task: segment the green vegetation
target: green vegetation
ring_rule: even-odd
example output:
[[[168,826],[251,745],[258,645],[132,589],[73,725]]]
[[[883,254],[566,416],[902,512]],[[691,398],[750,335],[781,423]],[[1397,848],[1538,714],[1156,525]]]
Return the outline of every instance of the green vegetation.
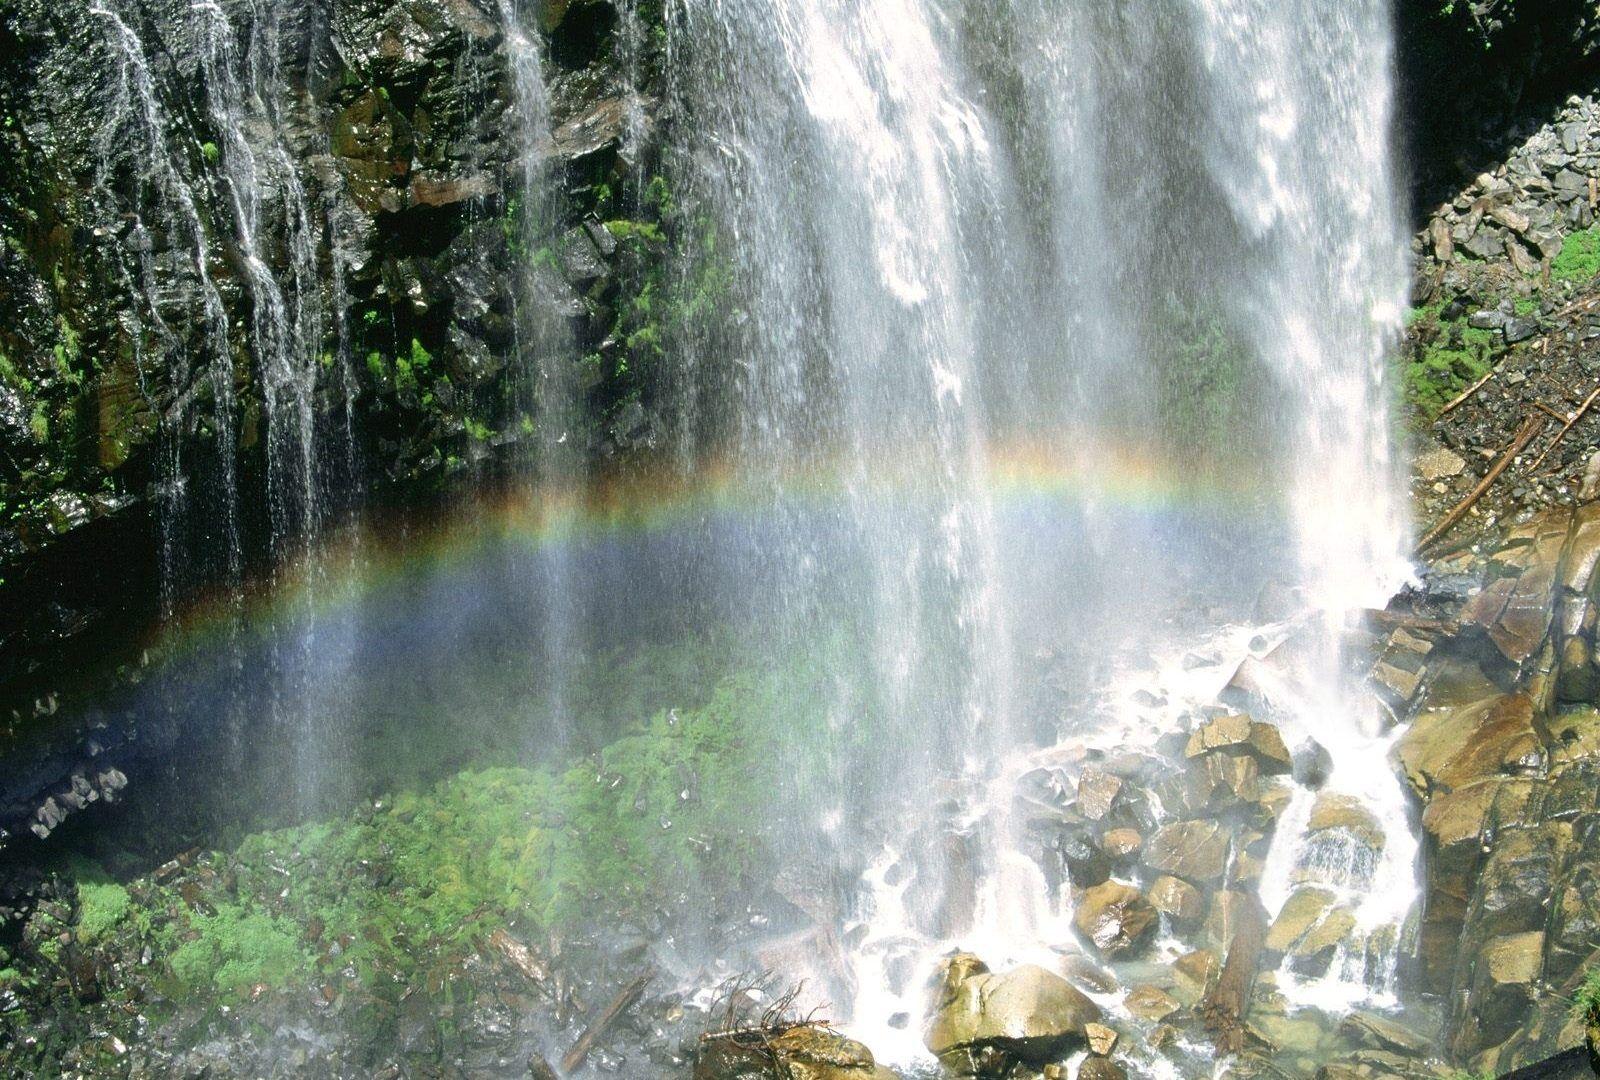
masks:
[[[1594,1023],[1600,1024],[1600,966],[1589,971],[1574,997],[1574,1012]]]
[[[175,978],[189,989],[211,988],[228,1000],[243,996],[256,985],[282,986],[305,974],[311,966],[310,954],[303,948],[298,930],[284,920],[239,904],[220,904],[214,914],[195,913],[188,929],[193,936],[170,952],[170,967]]]
[[[178,988],[230,1001],[307,980],[358,979],[370,987],[416,985],[440,965],[456,963],[505,925],[553,928],[627,912],[648,901],[748,883],[758,854],[777,841],[786,797],[829,784],[827,711],[830,663],[809,656],[784,670],[744,670],[725,676],[693,704],[656,711],[589,756],[567,765],[471,767],[431,786],[401,792],[357,814],[244,836],[231,854],[200,855],[194,871],[157,884],[145,879],[125,886],[108,881],[94,866],[72,866],[81,902],[76,931],[84,942],[127,934],[123,944],[148,945]],[[577,707],[627,711],[704,676],[700,651],[669,650],[659,679],[636,680],[644,671],[633,662],[613,666],[592,701],[578,694]],[[752,817],[754,806],[768,807],[769,818]]]
[[[221,153],[219,146],[215,142],[207,141],[201,145],[201,152],[205,162],[209,165],[215,166],[220,161]]]
[[[131,906],[131,895],[123,885],[105,879],[81,878],[78,889],[80,912],[78,926],[80,937],[87,942],[93,942],[103,937],[117,926],[129,913]]]
[[[1443,317],[1444,305],[1441,301],[1410,311],[1406,322],[1415,339],[1408,345],[1408,356],[1402,371],[1405,399],[1429,421],[1463,389],[1487,373],[1493,363],[1495,351],[1500,341],[1496,331],[1473,329],[1462,319],[1447,320]]]
[[[1561,251],[1551,262],[1551,274],[1554,279],[1575,284],[1587,283],[1600,273],[1600,226],[1593,226],[1588,229],[1570,234],[1564,239]]]

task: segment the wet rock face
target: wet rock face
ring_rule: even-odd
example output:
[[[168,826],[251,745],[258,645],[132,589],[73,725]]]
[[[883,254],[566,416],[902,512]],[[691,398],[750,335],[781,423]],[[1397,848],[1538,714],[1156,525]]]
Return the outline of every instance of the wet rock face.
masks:
[[[1100,1008],[1063,978],[1031,964],[996,975],[974,955],[960,954],[945,962],[939,978],[931,1023],[924,1039],[927,1046],[955,1075],[973,1077],[1006,1076],[1017,1063],[1040,1067],[1057,1059],[1072,1047],[1088,1043],[1088,1026],[1100,1020]]]
[[[626,110],[614,6],[602,0],[547,5],[544,75],[551,133],[535,176],[522,168],[511,40],[490,0],[325,0],[313,4],[222,2],[217,19],[180,0],[18,0],[0,7],[0,97],[7,111],[0,141],[0,435],[6,446],[0,489],[0,692],[59,666],[62,644],[150,616],[161,574],[156,520],[174,528],[187,588],[228,573],[230,560],[260,558],[286,523],[265,512],[272,455],[299,460],[265,390],[308,403],[316,486],[326,493],[459,484],[514,456],[540,420],[517,386],[516,340],[536,310],[571,358],[595,357],[581,390],[582,450],[598,456],[624,454],[653,430],[645,363],[614,330],[652,239],[612,237],[603,220],[658,215],[661,199],[636,198],[653,179],[655,54],[638,57],[639,139],[623,153]],[[274,280],[293,321],[293,386],[253,327],[266,305],[262,271]],[[261,198],[254,235],[246,239],[233,195]],[[121,572],[107,580],[92,570],[106,549],[117,549]],[[234,556],[216,534],[230,512],[238,517]],[[259,101],[228,84],[262,72]],[[50,626],[33,617],[50,602],[64,614]],[[164,475],[163,454],[177,453],[183,476]],[[179,491],[190,512],[173,516]]]
[[[766,1080],[776,1074],[795,1080],[893,1080],[895,1074],[877,1064],[871,1051],[865,1046],[822,1027],[799,1025],[780,1032],[718,1037],[706,1040],[697,1052],[692,1080]]]
[[[1600,751],[1600,717],[1591,701],[1575,700],[1578,679],[1592,665],[1596,507],[1553,510],[1507,529],[1489,549],[1482,586],[1458,604],[1460,632],[1437,639],[1437,675],[1419,694],[1416,718],[1396,747],[1397,761],[1421,803],[1426,875],[1417,981],[1452,1002],[1444,1034],[1451,1058],[1479,1071],[1504,1072],[1542,1059],[1570,1046],[1579,1033],[1561,997],[1571,997],[1595,958],[1597,913],[1590,896],[1600,869]],[[1348,822],[1346,831],[1360,833],[1360,822]]]

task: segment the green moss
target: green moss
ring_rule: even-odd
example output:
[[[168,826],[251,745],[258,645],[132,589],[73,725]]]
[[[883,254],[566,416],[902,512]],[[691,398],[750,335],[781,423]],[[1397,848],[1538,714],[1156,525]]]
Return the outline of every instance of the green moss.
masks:
[[[42,444],[49,442],[50,432],[50,424],[48,414],[44,405],[40,404],[35,406],[29,422],[30,431],[37,442]]]
[[[1586,283],[1600,273],[1600,225],[1566,236],[1561,250],[1551,263],[1551,274],[1555,279],[1578,284]]]
[[[238,998],[259,984],[277,988],[305,975],[311,968],[311,956],[302,946],[293,925],[284,920],[238,904],[219,904],[214,914],[196,914],[190,926],[193,937],[179,945],[169,959],[172,974],[189,989],[211,988],[225,998]]]
[[[214,166],[220,161],[221,153],[219,146],[215,142],[207,141],[201,145],[201,152],[203,157],[207,164]]]
[[[131,898],[127,888],[112,881],[88,882],[80,881],[78,892],[80,907],[78,930],[79,938],[88,944],[102,938],[126,918],[131,908]]]
[[[1588,972],[1573,999],[1575,1013],[1593,1023],[1600,1024],[1600,966]]]
[[[385,357],[379,352],[375,350],[369,352],[366,357],[366,366],[375,381],[381,384],[387,383],[389,378],[389,366]]]
[[[482,442],[490,440],[494,435],[493,430],[486,424],[474,418],[469,417],[464,422],[465,430],[472,439]]]
[[[1405,399],[1424,419],[1431,420],[1463,389],[1489,371],[1502,340],[1497,331],[1471,328],[1463,319],[1443,320],[1443,302],[1437,302],[1409,312],[1406,321],[1412,337],[1401,373]]]
[[[605,229],[620,241],[627,241],[635,238],[658,244],[665,242],[665,237],[659,225],[655,223],[619,219],[605,222]]]

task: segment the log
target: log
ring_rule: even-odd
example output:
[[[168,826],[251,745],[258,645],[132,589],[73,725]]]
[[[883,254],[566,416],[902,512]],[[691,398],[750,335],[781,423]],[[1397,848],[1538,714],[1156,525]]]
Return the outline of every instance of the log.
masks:
[[[517,941],[504,928],[495,930],[489,940],[490,945],[497,951],[516,969],[531,981],[542,986],[549,980],[549,971],[541,959],[528,947]]]
[[[601,1014],[583,1032],[561,1061],[561,1070],[564,1075],[569,1075],[581,1066],[597,1041],[602,1038],[614,1023],[639,1000],[655,973],[653,969],[647,968],[616,995]]]
[[[1453,509],[1418,541],[1415,551],[1419,554],[1455,526],[1487,491],[1510,464],[1543,427],[1545,420],[1542,415],[1535,414],[1527,419],[1509,446],[1476,487]]]
[[[1266,914],[1255,902],[1240,908],[1241,923],[1230,942],[1221,972],[1216,982],[1201,1000],[1198,1011],[1206,1026],[1213,1034],[1219,1053],[1238,1053],[1245,1047],[1244,1019],[1248,1010],[1261,953],[1264,948],[1267,926]]]
[[[1535,470],[1555,447],[1559,444],[1571,429],[1589,410],[1600,396],[1600,388],[1596,388],[1575,412],[1570,415],[1563,426],[1552,441],[1527,469],[1529,473]]]

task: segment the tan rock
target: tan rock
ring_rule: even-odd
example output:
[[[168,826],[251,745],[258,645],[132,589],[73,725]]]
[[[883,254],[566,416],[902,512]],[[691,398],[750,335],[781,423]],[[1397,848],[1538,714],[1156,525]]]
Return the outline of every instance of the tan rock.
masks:
[[[1080,953],[1073,953],[1063,957],[1060,966],[1062,974],[1074,983],[1095,993],[1104,994],[1115,993],[1119,988],[1119,984],[1114,974],[1098,965],[1090,958]]]
[[[1077,799],[1077,811],[1085,818],[1091,821],[1100,821],[1110,813],[1123,786],[1122,778],[1098,769],[1086,768],[1079,780]]]
[[[1085,1026],[1100,1019],[1100,1009],[1085,995],[1060,976],[1034,965],[1025,965],[997,975],[965,961],[957,970],[948,965],[942,976],[938,1006],[924,1040],[930,1051],[939,1056],[983,1046],[997,1047],[1021,1061],[1040,1065],[1074,1044],[1086,1041]]]
[[[1195,887],[1178,878],[1169,875],[1160,877],[1153,883],[1147,897],[1156,910],[1169,916],[1174,922],[1182,924],[1193,924],[1203,919],[1205,912],[1204,898]]]
[[[1220,881],[1226,869],[1230,847],[1230,834],[1219,822],[1208,820],[1195,820],[1174,823],[1161,828],[1151,838],[1142,855],[1144,865],[1154,871],[1183,878],[1189,881],[1201,883]]]
[[[1269,953],[1280,955],[1287,953],[1318,925],[1335,904],[1335,897],[1330,891],[1314,888],[1303,888],[1293,892],[1269,927],[1264,946]]]
[[[1123,1003],[1130,1013],[1140,1019],[1154,1023],[1163,1020],[1180,1009],[1180,1003],[1169,994],[1157,987],[1149,985],[1144,985],[1135,988],[1126,996]]]
[[[1419,716],[1399,742],[1396,752],[1408,780],[1417,791],[1425,797],[1439,790],[1453,790],[1485,778],[1542,767],[1548,732],[1526,694],[1502,695],[1454,709],[1428,711]]]
[[[1096,1057],[1092,1056],[1084,1061],[1078,1068],[1078,1080],[1127,1080],[1127,1073],[1122,1067],[1107,1057]]]
[[[1157,913],[1137,888],[1114,881],[1109,881],[1085,891],[1080,900],[1074,921],[1078,931],[1108,958],[1134,955],[1141,951],[1153,937],[1158,921]]]
[[[1209,753],[1226,751],[1250,754],[1255,757],[1262,775],[1280,775],[1292,771],[1292,758],[1277,728],[1273,725],[1255,721],[1247,715],[1241,713],[1216,718],[1202,725],[1192,733],[1185,750],[1186,757],[1193,759]]]
[[[1111,1028],[1099,1023],[1086,1024],[1086,1035],[1091,1052],[1102,1057],[1108,1057],[1113,1053],[1119,1037],[1118,1032]]]
[[[1115,859],[1125,858],[1138,852],[1143,845],[1143,837],[1136,829],[1124,827],[1107,831],[1102,838],[1102,849]]]
[[[1354,834],[1375,850],[1381,851],[1386,839],[1382,827],[1373,814],[1357,798],[1339,793],[1325,792],[1320,794],[1313,806],[1307,828],[1312,833],[1335,829],[1343,829]]]
[[[1220,972],[1220,962],[1216,954],[1209,950],[1201,949],[1185,954],[1173,962],[1173,973],[1175,977],[1175,995],[1191,1005],[1200,1001]]]

